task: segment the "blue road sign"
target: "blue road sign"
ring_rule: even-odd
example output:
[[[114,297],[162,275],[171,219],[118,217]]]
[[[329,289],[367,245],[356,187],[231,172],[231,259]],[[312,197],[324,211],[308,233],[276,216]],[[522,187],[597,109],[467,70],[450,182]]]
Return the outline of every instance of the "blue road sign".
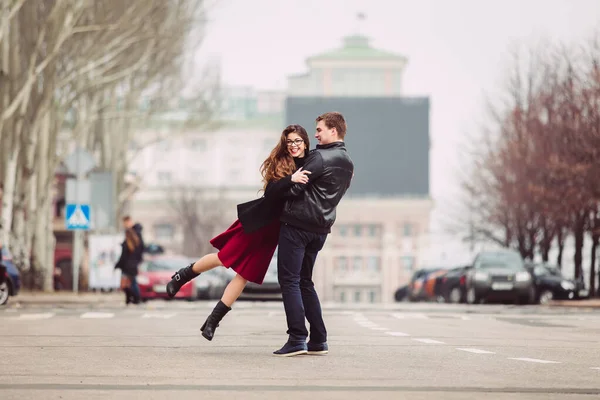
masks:
[[[87,204],[66,204],[66,211],[65,215],[66,229],[71,230],[89,230],[91,225],[90,212],[90,206]]]

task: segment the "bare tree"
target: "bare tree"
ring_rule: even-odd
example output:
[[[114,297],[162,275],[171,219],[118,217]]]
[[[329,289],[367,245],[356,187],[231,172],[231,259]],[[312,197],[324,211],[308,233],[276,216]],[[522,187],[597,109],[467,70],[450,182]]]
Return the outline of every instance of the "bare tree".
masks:
[[[116,173],[118,190],[124,190],[123,176],[127,168],[127,151],[132,133],[132,126],[142,98],[165,98],[164,92],[156,89],[168,86],[174,99],[183,87],[181,71],[186,57],[203,36],[205,9],[203,0],[181,0],[175,3],[156,0],[99,0],[92,2],[84,0],[16,0],[2,2],[0,18],[0,144],[3,151],[0,155],[0,179],[4,184],[1,219],[3,243],[14,250],[16,262],[25,271],[30,270],[30,253],[39,272],[53,267],[52,200],[51,190],[54,180],[54,173],[61,159],[69,150],[67,144],[74,141],[94,152],[104,167]],[[44,285],[47,290],[52,287],[52,273],[45,273]],[[111,113],[115,114],[107,125],[105,116]]]
[[[170,189],[169,201],[177,221],[183,232],[182,254],[192,257],[206,254],[214,250],[209,242],[214,235],[223,230],[232,222],[231,211],[235,209],[235,205],[227,201],[227,197],[223,189],[197,188],[192,188],[181,185]]]

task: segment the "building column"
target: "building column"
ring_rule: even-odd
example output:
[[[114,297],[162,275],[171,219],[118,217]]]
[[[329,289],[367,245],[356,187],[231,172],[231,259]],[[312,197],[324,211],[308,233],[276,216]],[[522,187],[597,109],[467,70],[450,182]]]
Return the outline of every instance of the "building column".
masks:
[[[394,295],[399,285],[399,259],[397,247],[397,235],[394,223],[383,224],[382,241],[382,275],[383,281],[381,287],[381,303],[390,303],[395,302]]]

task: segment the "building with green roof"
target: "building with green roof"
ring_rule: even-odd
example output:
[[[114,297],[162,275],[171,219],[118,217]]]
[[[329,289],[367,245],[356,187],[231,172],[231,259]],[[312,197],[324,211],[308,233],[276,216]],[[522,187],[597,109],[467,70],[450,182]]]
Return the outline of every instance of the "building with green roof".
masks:
[[[361,34],[353,34],[343,38],[342,46],[307,58],[308,73],[289,76],[289,96],[354,97],[397,97],[402,95],[402,79],[407,60],[405,56],[373,47],[369,38]]]

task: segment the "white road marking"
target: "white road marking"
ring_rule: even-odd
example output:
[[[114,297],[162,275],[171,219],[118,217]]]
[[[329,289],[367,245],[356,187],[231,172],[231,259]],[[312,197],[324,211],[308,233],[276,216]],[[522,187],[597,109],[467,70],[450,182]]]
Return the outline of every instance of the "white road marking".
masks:
[[[85,319],[105,319],[112,318],[114,317],[114,313],[91,312],[90,312],[86,312],[80,316],[80,318]]]
[[[413,338],[412,340],[420,342],[427,344],[444,344],[444,342],[431,339],[423,338]]]
[[[51,318],[56,314],[52,313],[34,313],[30,314],[23,314],[19,315],[18,319],[23,320],[36,320],[47,319]]]
[[[590,369],[596,370],[600,370],[600,367],[591,367]]]
[[[141,318],[149,318],[168,319],[173,317],[177,314],[173,313],[169,314],[161,313],[144,313]]]
[[[529,362],[547,364],[557,364],[561,362],[545,360],[529,358],[510,358],[508,359],[515,360]]]
[[[379,326],[376,323],[372,322],[359,322],[358,324],[365,327],[366,328],[373,326]]]
[[[411,335],[401,332],[395,332],[389,331],[385,333],[392,336],[403,337],[409,336]]]
[[[387,331],[388,329],[383,327],[375,326],[373,327],[371,327],[371,329],[381,331]]]
[[[470,320],[471,318],[467,316],[461,316],[461,319],[464,320]]]
[[[456,348],[457,350],[474,353],[479,354],[496,354],[493,352],[489,351],[480,349],[472,348]]]
[[[427,318],[429,317],[424,314],[420,313],[392,313],[391,315],[396,318],[399,319],[429,319]]]

